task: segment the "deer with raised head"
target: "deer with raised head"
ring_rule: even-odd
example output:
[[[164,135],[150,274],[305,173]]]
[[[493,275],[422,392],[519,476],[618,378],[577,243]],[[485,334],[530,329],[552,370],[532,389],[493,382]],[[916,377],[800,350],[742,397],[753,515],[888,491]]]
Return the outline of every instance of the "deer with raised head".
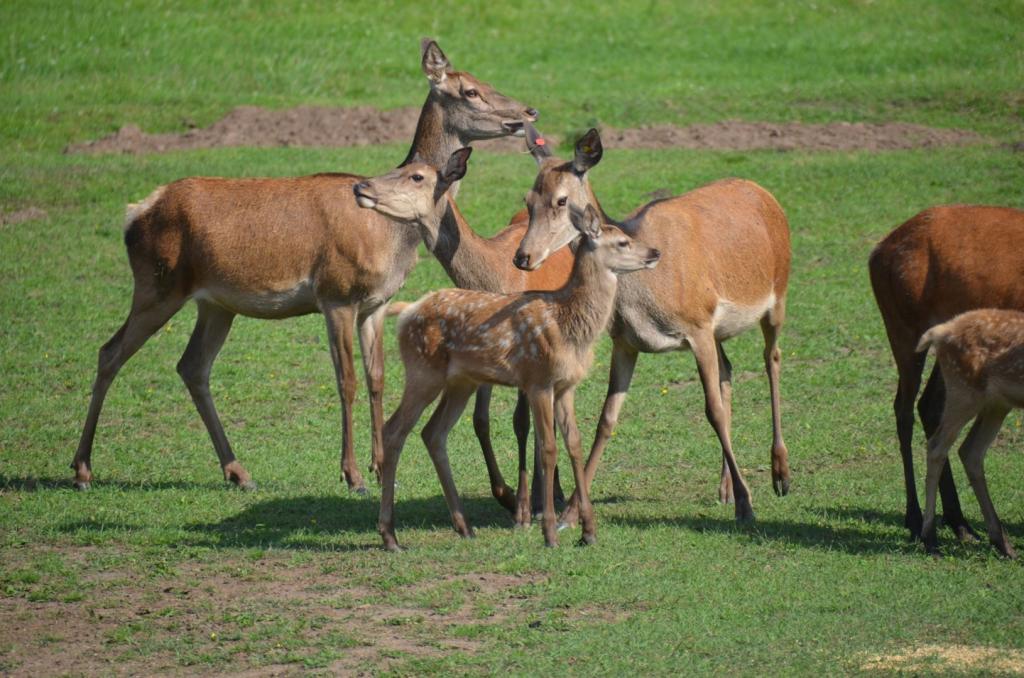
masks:
[[[905,525],[915,538],[921,535],[922,515],[917,494],[913,460],[914,406],[927,356],[917,348],[922,335],[931,327],[964,312],[981,308],[995,308],[1024,311],[1024,210],[991,206],[952,205],[927,208],[897,227],[878,243],[869,257],[870,280],[898,372],[898,385],[893,405],[904,474],[906,498]],[[942,470],[939,486],[944,520],[961,540],[977,538],[962,511],[948,462]],[[940,369],[934,368],[917,406],[926,436],[932,439],[942,413],[945,388]],[[977,436],[977,425],[970,430],[969,437]]]
[[[437,471],[456,531],[464,537],[473,536],[451,475],[446,446],[447,436],[480,383],[513,386],[527,394],[544,466],[543,531],[546,545],[557,546],[553,483],[556,458],[555,421],[562,432],[580,495],[583,544],[596,541],[593,512],[583,480],[583,462],[574,409],[574,390],[591,365],[593,344],[607,325],[614,302],[618,274],[654,267],[661,254],[616,229],[604,228],[593,208],[572,218],[577,234],[574,265],[569,281],[559,290],[506,295],[459,289],[443,290],[428,294],[402,312],[398,322],[398,340],[405,371],[405,387],[400,405],[384,427],[385,453],[382,468],[382,497],[378,527],[387,550],[398,550],[393,517],[396,468],[404,443],[425,408],[441,394],[440,402],[421,434]],[[471,149],[462,149],[439,171],[426,164],[413,164],[354,186],[359,204],[415,226],[430,249],[435,244],[442,218],[453,207],[442,195],[449,185],[463,176]]]
[[[604,223],[658,248],[664,255],[658,268],[621,279],[609,330],[613,343],[608,391],[586,469],[588,488],[619,416],[639,354],[689,349],[693,352],[704,391],[707,416],[720,441],[723,459],[719,496],[723,502],[734,501],[737,520],[752,520],[754,516],[749,490],[736,463],[731,444],[731,365],[722,346],[725,340],[758,325],[765,339],[764,358],[770,389],[773,431],[771,463],[774,490],[780,495],[788,493],[790,481],[787,449],[782,438],[779,381],[781,355],[777,341],[784,319],[791,253],[788,223],[782,209],[770,193],[753,182],[737,179],[720,180],[673,198],[655,200],[634,211],[621,223],[605,215],[588,181],[588,173],[601,159],[603,150],[599,134],[594,128],[577,141],[573,160],[566,162],[552,156],[546,145],[536,144],[536,130],[527,124],[527,141],[540,169],[526,200],[531,222],[515,256],[517,267],[534,270],[573,236],[572,212],[594,207]],[[561,519],[563,524],[574,524],[579,514],[575,493]]]
[[[1024,312],[986,309],[964,313],[925,332],[916,348],[918,353],[926,354],[930,346],[934,346],[945,389],[944,405],[937,427],[928,441],[925,512],[923,516],[922,537],[930,552],[938,552],[935,524],[936,493],[940,477],[948,463],[948,453],[964,426],[974,418],[971,433],[960,447],[959,454],[982,511],[990,541],[1005,556],[1016,559],[1016,554],[999,519],[988,491],[983,465],[986,451],[995,439],[1004,419],[1011,409],[1024,407]]]
[[[127,321],[100,350],[98,370],[86,421],[72,465],[76,486],[84,490],[92,481],[91,453],[96,426],[107,390],[123,364],[191,298],[198,304],[198,319],[178,368],[212,440],[226,479],[246,489],[255,485],[231,449],[210,395],[208,376],[237,314],[273,320],[318,312],[324,314],[342,407],[342,477],[351,490],[366,491],[353,452],[352,409],[357,381],[353,360],[353,332],[357,327],[371,407],[372,437],[372,470],[378,473],[382,455],[383,319],[389,298],[400,288],[415,261],[419,236],[405,225],[357,206],[352,189],[363,177],[347,174],[319,174],[296,178],[238,179],[191,177],[158,188],[142,202],[129,207],[124,237],[135,285]],[[454,71],[434,40],[422,41],[421,66],[431,85],[406,162],[415,157],[442,165],[455,150],[472,141],[521,133],[524,121],[536,120],[536,111],[500,93],[467,73]]]

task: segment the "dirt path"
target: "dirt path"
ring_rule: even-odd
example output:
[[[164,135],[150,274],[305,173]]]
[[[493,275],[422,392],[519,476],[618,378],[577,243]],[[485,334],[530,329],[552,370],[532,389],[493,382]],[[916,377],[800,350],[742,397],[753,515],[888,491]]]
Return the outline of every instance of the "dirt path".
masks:
[[[135,125],[125,125],[118,132],[98,140],[68,145],[66,153],[152,153],[203,148],[238,146],[269,147],[343,147],[406,142],[413,137],[419,109],[413,107],[381,111],[370,107],[336,108],[306,106],[281,110],[244,106],[233,109],[227,116],[205,128],[193,128],[179,134],[147,134]],[[607,147],[656,149],[675,148],[721,150],[755,150],[876,151],[963,145],[982,143],[986,139],[973,131],[935,128],[905,123],[844,123],[813,124],[724,121],[683,127],[660,125],[620,130],[605,128],[602,132]],[[522,140],[506,138],[477,143],[481,149],[499,152],[523,151]]]

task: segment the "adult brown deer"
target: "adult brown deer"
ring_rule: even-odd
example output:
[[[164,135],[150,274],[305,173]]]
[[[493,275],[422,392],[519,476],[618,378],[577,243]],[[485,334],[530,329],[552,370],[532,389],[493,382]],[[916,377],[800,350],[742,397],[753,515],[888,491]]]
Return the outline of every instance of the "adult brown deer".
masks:
[[[925,353],[933,345],[945,388],[945,401],[941,417],[934,433],[929,439],[926,484],[926,500],[921,537],[931,552],[938,552],[935,524],[936,490],[943,468],[948,466],[948,452],[962,429],[971,419],[975,420],[971,435],[964,441],[959,453],[985,519],[989,539],[1003,555],[1016,559],[1016,554],[998,517],[988,491],[983,464],[986,451],[993,441],[1010,409],[1024,407],[1024,313],[1016,311],[985,309],[962,314],[925,332],[916,348],[919,353]]]
[[[570,281],[556,291],[506,295],[459,289],[437,291],[424,297],[401,313],[398,326],[399,345],[406,375],[402,401],[385,426],[385,455],[382,467],[382,497],[378,527],[387,550],[398,550],[393,521],[395,472],[404,443],[425,408],[442,393],[440,403],[421,433],[439,477],[456,531],[463,536],[472,536],[452,478],[446,451],[447,436],[478,386],[484,383],[514,386],[527,393],[542,454],[545,480],[543,528],[546,545],[557,546],[552,478],[557,454],[554,427],[556,417],[568,449],[580,497],[584,544],[596,540],[593,513],[583,481],[583,465],[573,403],[575,387],[588,371],[592,358],[592,346],[611,317],[618,274],[655,266],[660,254],[616,229],[603,228],[593,208],[573,221],[580,234]],[[430,249],[435,245],[441,220],[453,208],[441,193],[464,175],[470,148],[455,153],[441,172],[426,164],[413,164],[355,185],[354,190],[360,205],[415,225]]]
[[[788,493],[790,478],[787,449],[781,431],[779,379],[781,353],[776,342],[784,319],[791,253],[788,224],[782,209],[771,194],[753,182],[737,179],[720,180],[677,197],[649,202],[620,222],[612,221],[601,208],[588,182],[588,172],[600,161],[603,151],[599,134],[593,128],[576,143],[574,159],[567,163],[552,156],[546,146],[535,144],[536,131],[527,124],[527,140],[539,166],[538,176],[526,199],[531,225],[518,249],[515,262],[520,268],[535,269],[572,236],[571,211],[593,206],[604,221],[666,253],[658,268],[621,279],[609,331],[613,340],[609,386],[597,432],[586,467],[588,487],[616,423],[640,352],[653,353],[690,348],[695,357],[705,396],[707,416],[722,445],[723,464],[719,495],[724,502],[735,498],[737,520],[753,520],[751,497],[734,457],[730,437],[731,413],[731,366],[722,344],[725,340],[759,324],[765,339],[764,359],[770,387],[773,431],[771,458],[773,485],[779,496]],[[561,518],[564,524],[573,524],[578,516],[576,494]]]
[[[351,189],[362,177],[346,174],[320,174],[297,178],[237,179],[192,177],[160,187],[139,204],[130,206],[124,236],[135,284],[131,309],[125,323],[100,350],[98,371],[83,432],[72,464],[79,489],[91,483],[91,452],[97,422],[108,387],[124,363],[191,298],[198,303],[198,320],[178,368],[211,438],[226,479],[244,488],[254,487],[250,475],[233,454],[212,401],[208,385],[211,368],[237,314],[260,318],[277,319],[319,312],[325,316],[342,408],[342,474],[350,489],[366,492],[353,452],[352,414],[356,377],[353,361],[353,329],[357,326],[371,405],[373,470],[378,473],[382,451],[382,393],[383,371],[382,321],[388,300],[401,286],[415,261],[419,237],[404,225],[357,206]],[[421,64],[431,86],[405,163],[416,157],[440,164],[469,141],[521,133],[523,122],[536,119],[536,111],[500,93],[467,73],[453,71],[447,58],[433,40],[423,40]]]
[[[917,496],[912,453],[914,407],[927,354],[917,351],[919,339],[930,327],[969,310],[989,307],[1024,311],[1024,211],[1005,207],[951,205],[931,207],[913,216],[882,239],[869,256],[869,270],[872,287],[884,324],[899,376],[894,407],[905,481],[906,499],[905,524],[915,538],[921,534],[922,515]],[[962,540],[976,537],[963,514],[948,463],[943,469],[939,485],[945,521]],[[935,368],[917,405],[926,436],[933,437],[942,411],[945,388],[940,370]],[[969,437],[977,436],[977,427],[972,427]]]

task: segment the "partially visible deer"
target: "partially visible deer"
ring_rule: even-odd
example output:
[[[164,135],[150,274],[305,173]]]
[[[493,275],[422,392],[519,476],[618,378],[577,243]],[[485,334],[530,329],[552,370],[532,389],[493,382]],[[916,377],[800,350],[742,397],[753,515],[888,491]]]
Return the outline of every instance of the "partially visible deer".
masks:
[[[92,483],[91,452],[96,426],[107,390],[123,364],[187,302],[195,298],[199,310],[196,325],[178,368],[209,433],[226,479],[244,488],[254,487],[251,477],[232,452],[209,392],[210,370],[237,314],[271,320],[318,312],[325,316],[342,408],[342,474],[350,489],[366,492],[353,452],[352,411],[356,381],[353,359],[353,330],[357,327],[371,404],[373,470],[378,473],[382,453],[383,319],[388,300],[400,288],[415,261],[419,237],[406,226],[357,207],[351,188],[362,178],[351,174],[319,174],[297,178],[241,179],[191,177],[160,187],[138,205],[130,205],[124,236],[135,284],[131,308],[126,322],[100,350],[99,365],[86,421],[73,464],[76,486],[85,490]],[[474,140],[522,133],[523,122],[536,119],[537,111],[501,94],[467,73],[454,71],[435,41],[423,40],[421,64],[431,85],[406,162],[415,157],[442,165],[454,150]]]
[[[971,433],[960,447],[959,454],[982,511],[990,540],[1003,555],[1016,559],[1016,554],[998,517],[988,491],[983,464],[987,449],[995,439],[1004,419],[1012,408],[1024,408],[1024,312],[987,309],[964,313],[925,332],[916,348],[919,353],[926,354],[929,347],[934,345],[945,388],[945,400],[942,414],[935,431],[928,441],[925,511],[923,517],[922,537],[930,551],[938,551],[935,524],[936,493],[940,476],[948,463],[949,450],[966,424],[974,418]]]
[[[604,222],[652,245],[665,254],[658,268],[621,279],[610,329],[613,345],[608,392],[585,472],[588,488],[617,420],[640,352],[653,353],[689,349],[693,352],[704,391],[707,416],[722,445],[723,463],[719,495],[723,502],[734,500],[737,520],[754,520],[750,494],[734,458],[731,441],[731,365],[722,346],[725,340],[758,325],[765,339],[764,359],[770,387],[773,431],[771,461],[773,485],[777,495],[787,494],[790,481],[788,454],[781,431],[779,379],[781,354],[777,343],[784,316],[791,253],[788,220],[772,195],[753,182],[737,179],[721,180],[676,197],[650,202],[629,215],[623,222],[615,222],[604,213],[588,182],[588,173],[601,159],[603,150],[599,134],[593,128],[577,142],[573,160],[566,162],[552,156],[546,145],[535,144],[536,131],[527,124],[527,138],[540,171],[526,199],[531,222],[514,259],[518,268],[538,269],[548,256],[573,237],[571,211],[594,207]],[[573,525],[579,514],[576,494],[560,520]]]
[[[554,425],[556,419],[569,453],[580,496],[583,544],[595,542],[595,523],[583,475],[582,456],[574,409],[574,388],[586,374],[592,360],[592,347],[611,316],[618,274],[655,266],[661,254],[617,230],[602,227],[597,213],[592,208],[572,221],[579,235],[571,278],[560,290],[506,295],[456,289],[432,292],[402,312],[398,325],[399,344],[406,375],[402,401],[385,426],[385,455],[382,467],[382,497],[378,527],[387,550],[398,550],[393,517],[396,468],[405,440],[425,408],[441,394],[440,403],[421,434],[438,474],[456,531],[464,537],[472,536],[450,470],[446,446],[447,436],[480,383],[514,386],[527,393],[543,458],[544,486],[543,532],[547,546],[557,545],[553,490],[556,449]],[[470,148],[455,153],[441,172],[426,164],[412,164],[353,187],[360,205],[415,225],[429,248],[434,248],[442,219],[453,208],[442,192],[464,175]]]
[[[997,308],[1024,311],[1024,211],[1005,207],[958,205],[932,207],[918,213],[883,238],[873,250],[868,261],[873,293],[880,311],[898,373],[898,386],[893,404],[903,465],[906,495],[905,525],[914,537],[921,536],[922,515],[916,490],[912,445],[915,403],[927,354],[917,351],[919,339],[929,328],[966,311],[982,308]],[[963,514],[948,462],[939,481],[945,523],[963,540],[977,538]],[[944,388],[941,372],[936,368],[932,373],[917,406],[927,438],[933,437],[943,408]],[[974,426],[968,436],[979,435]]]

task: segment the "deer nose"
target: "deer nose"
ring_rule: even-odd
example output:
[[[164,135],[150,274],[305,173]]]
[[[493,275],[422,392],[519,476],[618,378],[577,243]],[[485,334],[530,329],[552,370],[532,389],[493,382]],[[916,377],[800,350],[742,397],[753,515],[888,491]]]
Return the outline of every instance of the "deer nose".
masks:
[[[532,121],[536,121],[539,115],[539,111],[534,108],[527,108],[525,111],[526,115],[532,119]]]
[[[520,253],[517,252],[514,258],[514,265],[518,268],[522,270],[528,270],[530,261],[530,254]]]

